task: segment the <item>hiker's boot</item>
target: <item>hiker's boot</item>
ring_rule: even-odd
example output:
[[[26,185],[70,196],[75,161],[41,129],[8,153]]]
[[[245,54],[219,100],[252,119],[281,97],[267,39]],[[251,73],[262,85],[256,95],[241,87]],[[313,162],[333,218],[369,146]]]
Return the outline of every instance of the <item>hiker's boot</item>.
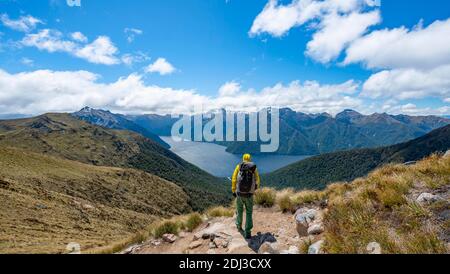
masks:
[[[253,237],[252,236],[251,232],[246,232],[245,235],[245,239],[249,240]]]

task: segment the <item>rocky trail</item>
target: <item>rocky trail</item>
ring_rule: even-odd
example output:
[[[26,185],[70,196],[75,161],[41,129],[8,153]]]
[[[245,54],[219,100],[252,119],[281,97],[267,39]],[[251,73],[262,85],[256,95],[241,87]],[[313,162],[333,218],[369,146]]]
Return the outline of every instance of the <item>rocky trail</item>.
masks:
[[[322,218],[323,210],[316,208],[301,208],[295,214],[287,213],[283,213],[272,208],[268,208],[256,207],[254,211],[254,223],[253,236],[250,240],[246,240],[237,229],[234,222],[234,218],[224,217],[211,219],[203,224],[193,232],[182,232],[178,235],[164,235],[162,239],[151,239],[141,244],[132,246],[121,253],[127,254],[298,254],[300,245],[302,241],[317,242],[310,247],[309,253],[318,253],[319,249],[321,234],[323,233]]]

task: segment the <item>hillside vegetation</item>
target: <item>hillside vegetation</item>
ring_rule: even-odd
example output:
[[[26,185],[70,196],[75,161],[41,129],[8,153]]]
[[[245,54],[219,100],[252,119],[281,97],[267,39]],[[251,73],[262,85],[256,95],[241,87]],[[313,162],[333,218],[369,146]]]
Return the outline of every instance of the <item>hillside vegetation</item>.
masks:
[[[30,152],[14,148],[0,148],[0,253],[58,253],[65,252],[66,245],[71,242],[79,242],[84,250],[106,245],[135,233],[159,218],[190,212],[189,197],[179,186],[153,175],[138,170],[106,167],[98,167],[77,162]]]
[[[235,227],[233,213],[235,205],[233,203],[228,209],[223,207],[210,209],[202,216],[196,214],[155,223],[151,228],[138,234],[147,236],[127,248],[122,248],[123,253],[140,254],[156,254],[160,253],[179,254],[297,254],[301,253],[318,254],[443,254],[450,252],[450,151],[443,156],[436,154],[430,156],[413,165],[391,164],[377,169],[364,178],[360,178],[348,183],[335,183],[320,191],[303,191],[297,192],[292,189],[275,190],[270,188],[262,188],[255,193],[254,228],[254,237],[246,242]],[[172,233],[173,241],[162,240],[164,233]],[[97,252],[110,252],[119,249],[112,247],[107,247]]]
[[[435,152],[444,152],[450,149],[450,125],[436,130],[424,136],[409,142],[392,146],[373,149],[363,149],[339,152],[312,157],[293,164],[286,167],[263,176],[263,180],[264,184],[278,188],[292,187],[296,189],[323,189],[330,183],[340,181],[350,181],[365,176],[370,172],[375,169],[389,163],[402,163],[419,160]]]
[[[229,196],[226,192],[227,188],[221,180],[185,161],[173,153],[151,140],[133,132],[122,130],[113,130],[90,124],[75,118],[68,114],[47,114],[38,117],[18,120],[0,121],[0,147],[15,147],[30,151],[36,152],[99,166],[108,166],[140,169],[173,182],[182,187],[190,197],[189,202],[193,210],[202,210],[212,205],[229,203]]]

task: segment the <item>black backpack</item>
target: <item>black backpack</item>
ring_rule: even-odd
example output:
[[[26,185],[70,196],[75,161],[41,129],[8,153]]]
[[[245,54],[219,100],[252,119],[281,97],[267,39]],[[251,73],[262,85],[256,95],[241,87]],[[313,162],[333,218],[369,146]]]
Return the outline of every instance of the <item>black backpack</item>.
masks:
[[[237,182],[237,192],[241,194],[252,194],[255,192],[256,188],[256,181],[255,174],[257,166],[254,163],[248,162],[241,164]]]

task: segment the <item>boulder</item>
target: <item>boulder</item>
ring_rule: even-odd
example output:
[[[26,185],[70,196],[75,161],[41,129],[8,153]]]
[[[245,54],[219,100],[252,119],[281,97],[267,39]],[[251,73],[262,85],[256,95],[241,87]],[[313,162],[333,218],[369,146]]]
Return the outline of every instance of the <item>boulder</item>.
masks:
[[[420,194],[416,201],[421,204],[430,204],[440,200],[440,197],[436,195],[434,195],[430,193],[424,193]]]
[[[307,231],[308,235],[318,235],[324,232],[324,228],[322,224],[323,223],[318,223],[310,225]]]
[[[280,253],[278,249],[278,245],[276,243],[264,242],[260,247],[258,251],[258,254],[278,254]]]
[[[189,245],[189,249],[195,249],[201,246],[202,246],[203,242],[199,240],[193,242]]]
[[[382,254],[382,252],[381,245],[379,243],[375,242],[372,242],[368,244],[367,249],[368,254]]]
[[[173,234],[164,234],[162,237],[163,240],[168,243],[173,243],[177,240],[177,236]]]
[[[308,235],[308,231],[309,225],[311,222],[315,220],[318,214],[318,211],[313,209],[305,210],[307,209],[299,209],[296,214],[295,217],[297,227],[297,231],[300,237],[303,237]]]
[[[324,241],[322,240],[319,241],[311,245],[308,250],[308,254],[322,254],[322,247],[324,243]]]

